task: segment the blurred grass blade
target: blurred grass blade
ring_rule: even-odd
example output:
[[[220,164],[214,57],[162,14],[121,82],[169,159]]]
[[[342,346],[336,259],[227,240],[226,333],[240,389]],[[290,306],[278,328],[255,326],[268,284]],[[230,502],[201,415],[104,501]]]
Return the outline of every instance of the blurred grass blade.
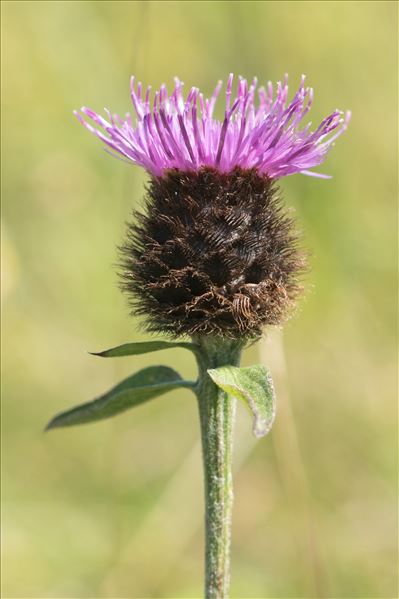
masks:
[[[227,393],[241,400],[250,410],[253,416],[253,432],[256,437],[261,437],[267,434],[270,430],[274,421],[275,413],[275,395],[273,383],[268,370],[262,365],[250,366],[252,367],[241,368],[230,366],[226,366],[215,369],[208,370],[209,375],[217,386]]]
[[[138,355],[161,350],[175,348],[185,348],[194,352],[198,351],[198,346],[192,343],[186,342],[173,342],[158,340],[160,341],[138,342],[128,343],[100,352],[89,352],[93,355],[103,357],[118,357],[134,355]]]
[[[174,389],[181,388],[193,388],[194,383],[183,380],[177,372],[167,366],[150,366],[132,375],[124,380],[105,394],[94,400],[80,405],[57,415],[47,425],[46,430],[88,423],[111,417]]]

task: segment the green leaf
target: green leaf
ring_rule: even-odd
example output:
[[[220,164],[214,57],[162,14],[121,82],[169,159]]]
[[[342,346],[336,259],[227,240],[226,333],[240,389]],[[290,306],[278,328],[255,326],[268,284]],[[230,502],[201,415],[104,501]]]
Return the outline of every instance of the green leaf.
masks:
[[[240,368],[232,366],[226,366],[215,369],[208,370],[208,373],[216,385],[227,393],[243,401],[253,414],[253,432],[256,437],[261,437],[267,434],[271,430],[275,415],[275,394],[272,380],[268,371],[264,366],[257,365],[245,368]]]
[[[128,377],[105,394],[96,399],[56,415],[47,426],[46,430],[58,427],[64,427],[93,422],[113,416],[174,389],[181,388],[193,388],[194,383],[182,380],[179,374],[171,368],[164,366],[150,366]]]
[[[198,346],[192,343],[184,342],[172,342],[159,340],[159,341],[138,342],[128,343],[100,352],[89,352],[93,355],[103,357],[118,357],[143,354],[156,351],[173,348],[185,348],[194,352],[198,351]]]

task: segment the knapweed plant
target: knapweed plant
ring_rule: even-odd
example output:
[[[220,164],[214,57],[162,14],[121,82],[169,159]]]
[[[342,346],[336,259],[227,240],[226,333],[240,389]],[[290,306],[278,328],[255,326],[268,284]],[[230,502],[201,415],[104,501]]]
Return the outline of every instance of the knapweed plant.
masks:
[[[130,356],[180,346],[192,352],[198,363],[198,379],[192,382],[183,380],[175,370],[164,366],[151,366],[133,374],[99,398],[57,415],[47,426],[53,428],[87,423],[110,417],[174,389],[185,387],[197,397],[201,425],[205,489],[206,564],[205,594],[208,599],[227,598],[230,578],[230,538],[233,496],[232,479],[232,449],[236,399],[242,400],[253,416],[253,433],[260,438],[270,430],[275,416],[275,398],[271,376],[263,364],[240,369],[240,354],[247,344],[259,338],[267,325],[281,325],[291,314],[301,289],[300,279],[306,266],[305,254],[300,247],[294,221],[285,209],[278,186],[279,178],[297,173],[325,177],[310,170],[322,163],[334,141],[347,127],[349,115],[336,110],[313,129],[302,124],[312,104],[313,90],[305,86],[304,76],[292,101],[288,102],[287,78],[274,89],[271,83],[258,89],[256,79],[249,85],[245,79],[239,78],[234,96],[232,74],[227,81],[224,120],[214,118],[214,109],[223,84],[219,81],[211,98],[207,100],[195,86],[184,96],[182,82],[177,79],[171,96],[163,85],[150,100],[150,87],[144,92],[140,83],[131,82],[131,96],[136,115],[135,122],[128,113],[124,119],[106,110],[107,119],[85,107],[75,116],[109,148],[111,152],[126,161],[144,167],[149,175],[143,210],[134,214],[121,249],[121,286],[129,299],[133,314],[143,316],[149,332],[162,334],[164,339],[129,343],[95,354],[104,357]]]

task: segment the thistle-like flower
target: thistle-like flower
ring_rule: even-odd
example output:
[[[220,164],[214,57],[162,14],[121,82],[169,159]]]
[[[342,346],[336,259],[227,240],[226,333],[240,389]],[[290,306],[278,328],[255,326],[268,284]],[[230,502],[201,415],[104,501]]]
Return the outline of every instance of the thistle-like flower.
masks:
[[[245,402],[253,417],[253,432],[258,438],[270,432],[276,412],[276,400],[271,376],[264,364],[240,368],[240,355],[247,339],[258,337],[264,325],[279,324],[288,316],[301,289],[299,279],[305,268],[304,252],[300,249],[294,222],[282,203],[277,184],[279,177],[296,173],[325,177],[310,170],[322,162],[335,139],[346,129],[350,115],[336,111],[324,119],[315,130],[301,124],[311,106],[314,92],[302,82],[292,101],[287,103],[288,82],[278,83],[276,97],[271,84],[258,90],[258,99],[255,103],[256,79],[250,85],[240,77],[235,99],[231,99],[233,79],[231,74],[227,83],[225,117],[220,121],[213,117],[221,81],[209,101],[194,87],[184,99],[180,80],[176,80],[173,94],[169,96],[164,85],[156,92],[151,109],[149,87],[143,98],[141,84],[131,84],[132,101],[138,117],[134,124],[128,114],[125,121],[106,110],[109,121],[85,107],[76,115],[80,121],[122,159],[144,167],[150,175],[143,211],[135,213],[122,249],[122,288],[127,291],[135,314],[145,315],[149,330],[163,332],[175,337],[191,335],[194,342],[157,340],[141,343],[127,343],[96,354],[103,357],[136,355],[179,346],[194,353],[198,366],[197,381],[185,381],[175,370],[165,366],[149,366],[130,376],[97,399],[60,413],[49,422],[48,429],[88,423],[113,416],[173,389],[184,388],[194,393],[198,401],[203,455],[205,498],[205,599],[227,599],[230,579],[230,544],[233,494],[232,485],[233,436],[236,400]]]
[[[234,338],[249,338],[258,336],[265,325],[281,323],[290,313],[300,290],[299,277],[305,267],[304,254],[299,247],[293,220],[286,213],[280,199],[276,180],[283,176],[299,173],[320,177],[327,177],[309,170],[323,162],[334,141],[346,129],[350,116],[337,110],[327,117],[312,132],[311,124],[301,125],[312,104],[313,90],[305,86],[304,76],[297,92],[289,104],[287,79],[278,83],[275,96],[272,84],[260,88],[255,102],[256,78],[250,86],[245,79],[239,78],[236,97],[232,98],[233,76],[229,75],[224,120],[218,120],[212,116],[222,85],[219,81],[210,99],[204,99],[198,88],[193,87],[184,99],[182,81],[176,79],[173,93],[169,96],[164,85],[156,92],[151,108],[149,87],[144,97],[141,84],[131,80],[131,95],[137,118],[134,125],[129,113],[124,120],[106,110],[108,120],[84,106],[76,115],[80,121],[122,159],[144,167],[150,174],[144,213],[135,213],[133,222],[129,227],[127,241],[122,248],[122,287],[128,292],[134,313],[146,315],[148,330],[165,332],[175,337],[182,335],[212,334]]]

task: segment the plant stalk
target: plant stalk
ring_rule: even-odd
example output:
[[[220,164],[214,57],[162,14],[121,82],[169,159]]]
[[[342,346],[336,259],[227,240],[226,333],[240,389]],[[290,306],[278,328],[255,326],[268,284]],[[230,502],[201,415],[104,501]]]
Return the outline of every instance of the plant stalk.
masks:
[[[205,495],[205,599],[226,599],[229,593],[230,573],[230,549],[233,497],[232,469],[233,435],[236,407],[236,400],[218,388],[208,374],[206,370],[227,365],[238,366],[243,342],[212,337],[195,337],[195,341],[200,347],[197,357],[199,368],[199,376],[197,390],[201,429]]]

